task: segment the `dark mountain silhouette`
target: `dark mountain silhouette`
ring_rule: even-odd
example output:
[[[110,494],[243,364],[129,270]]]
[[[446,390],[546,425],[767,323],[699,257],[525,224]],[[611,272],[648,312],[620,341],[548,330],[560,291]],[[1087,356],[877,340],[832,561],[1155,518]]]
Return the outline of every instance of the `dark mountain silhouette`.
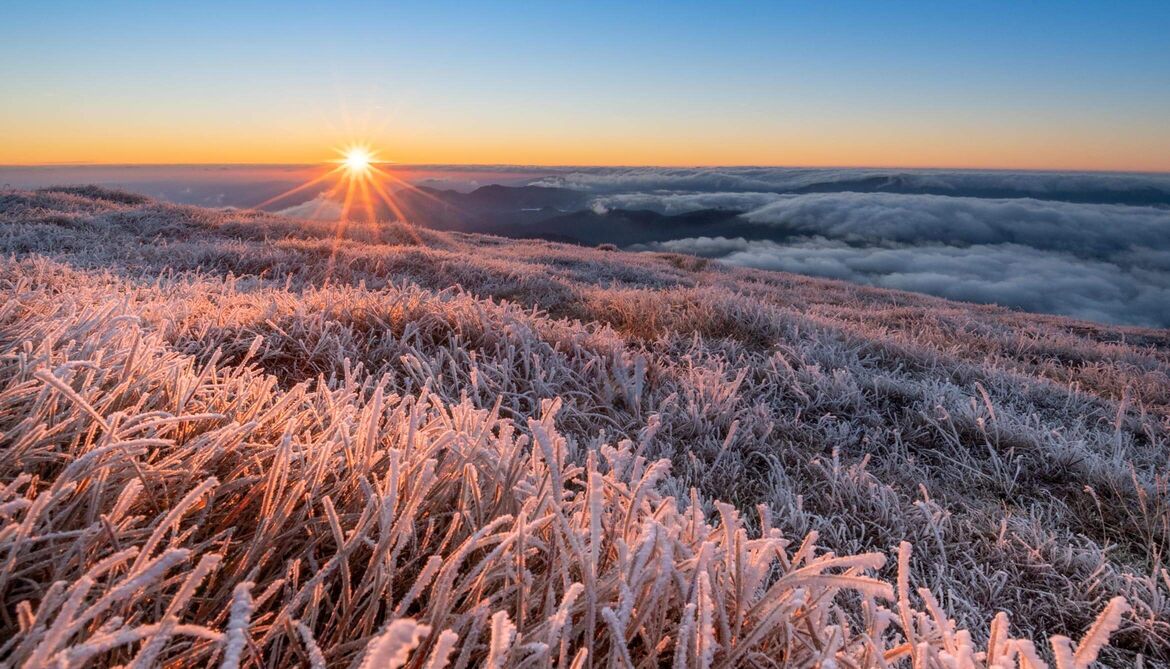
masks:
[[[413,222],[436,229],[480,232],[501,227],[518,226],[534,223],[588,207],[588,194],[566,189],[531,186],[514,187],[488,184],[468,193],[424,187],[400,189],[394,196],[403,216]]]
[[[631,210],[616,209],[603,213],[584,210],[559,215],[526,225],[502,225],[483,230],[488,233],[517,238],[536,238],[592,245],[610,243],[622,246],[674,239],[681,237],[706,235],[741,236],[759,236],[762,227],[739,218],[741,212],[732,210],[708,209],[676,215],[669,215],[647,210]]]
[[[399,190],[395,198],[404,216],[416,223],[437,229],[485,233],[514,238],[533,238],[590,245],[612,243],[621,246],[665,240],[690,235],[756,236],[766,231],[739,218],[742,212],[722,209],[707,209],[675,215],[662,214],[654,211],[614,209],[603,213],[588,208],[590,197],[584,193],[566,189],[530,186],[514,187],[493,185],[479,188],[469,193],[425,188]]]

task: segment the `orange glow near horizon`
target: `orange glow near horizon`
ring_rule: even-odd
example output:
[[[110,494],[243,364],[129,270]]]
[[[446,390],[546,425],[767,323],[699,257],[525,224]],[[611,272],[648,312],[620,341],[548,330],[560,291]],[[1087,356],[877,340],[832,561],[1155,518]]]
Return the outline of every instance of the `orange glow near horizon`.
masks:
[[[277,133],[269,129],[252,127],[226,132],[202,127],[186,136],[174,136],[164,129],[89,132],[89,128],[60,127],[19,132],[0,126],[0,165],[147,165],[206,164],[305,165],[326,162],[319,147],[345,143],[345,137],[366,136],[372,144],[395,147],[382,158],[399,165],[664,166],[752,166],[1078,170],[1170,172],[1170,144],[1137,131],[1083,132],[1071,143],[1062,128],[1033,128],[1023,131],[1006,128],[948,127],[920,128],[824,127],[811,123],[804,126],[755,128],[739,123],[704,130],[692,127],[559,129],[552,132],[509,127],[498,130],[430,127],[423,130],[363,128],[363,124],[324,124],[318,130],[301,123]]]
[[[1072,12],[1051,1],[1007,9],[994,3],[810,3],[725,7],[720,3],[623,4],[620,12],[591,3],[543,3],[538,11],[504,12],[490,3],[460,3],[457,14],[429,3],[373,3],[340,10],[331,4],[300,3],[279,9],[257,2],[241,7],[213,0],[145,12],[134,3],[71,3],[70,12],[44,2],[15,2],[0,24],[0,70],[4,70],[0,110],[0,166],[95,165],[317,165],[333,158],[326,150],[360,140],[382,150],[381,159],[396,165],[615,166],[1057,170],[1170,172],[1170,65],[1165,46],[1170,3],[1089,3]]]
[[[319,200],[314,219],[330,201],[340,201],[338,238],[343,234],[345,224],[354,219],[357,212],[366,221],[376,221],[379,203],[384,205],[399,221],[407,221],[408,217],[394,197],[393,188],[408,189],[425,197],[433,197],[387,170],[380,167],[385,161],[380,160],[377,153],[364,144],[355,144],[338,151],[341,157],[325,164],[334,166],[311,179],[256,205],[257,210],[285,201],[292,196],[332,181],[332,185],[315,199]]]

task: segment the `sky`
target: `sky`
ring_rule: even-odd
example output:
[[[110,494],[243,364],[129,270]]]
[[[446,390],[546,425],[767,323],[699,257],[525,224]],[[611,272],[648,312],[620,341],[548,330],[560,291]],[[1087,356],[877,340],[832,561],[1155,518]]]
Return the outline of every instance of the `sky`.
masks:
[[[1170,2],[866,2],[788,3],[586,2],[260,3],[206,1],[197,3],[9,2],[0,25],[0,164],[316,163],[333,158],[338,147],[365,142],[384,160],[405,163],[573,165],[757,165],[935,167],[1170,172]]]

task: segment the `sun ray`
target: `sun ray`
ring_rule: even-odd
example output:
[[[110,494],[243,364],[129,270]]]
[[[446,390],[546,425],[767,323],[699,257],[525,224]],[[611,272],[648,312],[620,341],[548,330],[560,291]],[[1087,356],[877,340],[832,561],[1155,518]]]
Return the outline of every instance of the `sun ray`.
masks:
[[[376,181],[372,181],[375,193],[387,206],[400,222],[406,223],[411,222],[399,204],[395,202],[394,198],[383,189],[383,184]]]
[[[261,209],[274,203],[311,187],[323,181],[344,169],[343,165],[330,170],[319,176],[305,183],[288,190],[264,201],[254,207],[256,209]]]
[[[374,203],[371,196],[370,189],[370,183],[372,180],[368,174],[358,176],[364,208],[367,216],[367,222],[372,223],[376,222],[377,217],[374,208]]]
[[[404,225],[404,231],[409,234],[415,244],[422,244],[422,237],[418,234],[414,221],[404,213],[402,209],[390,194],[386,193],[383,184],[375,180],[371,180],[371,184],[375,193],[387,206],[393,213],[399,222]]]
[[[347,181],[346,188],[346,194],[343,203],[341,213],[341,220],[343,223],[348,221],[350,212],[355,194],[355,180],[352,175],[346,177]]]
[[[330,255],[326,267],[324,282],[328,284],[335,266],[337,253],[349,222],[349,212],[352,206],[355,193],[355,179],[351,174],[344,177],[346,185],[346,194],[344,199],[340,218],[338,222],[331,247]]]
[[[317,220],[325,206],[331,203],[333,199],[337,197],[340,193],[344,184],[344,179],[339,179],[330,190],[325,193],[324,196],[319,197],[317,203],[310,215],[310,220]]]
[[[385,178],[405,188],[437,203],[452,207],[458,210],[458,208],[432,194],[427,192],[387,171],[380,168],[375,165],[370,165],[371,170]]]
[[[411,222],[418,217],[410,213],[409,201],[396,197],[396,192],[407,191],[461,212],[460,208],[443,200],[405,180],[382,166],[386,163],[379,159],[376,152],[365,143],[355,142],[337,150],[338,157],[327,162],[334,166],[322,174],[261,203],[256,208],[264,207],[337,177],[330,187],[315,196],[317,203],[309,215],[313,220],[318,220],[324,208],[332,202],[340,204],[339,223],[339,236],[354,216],[363,217],[373,224],[378,220],[380,205],[384,205],[394,217],[403,222]]]

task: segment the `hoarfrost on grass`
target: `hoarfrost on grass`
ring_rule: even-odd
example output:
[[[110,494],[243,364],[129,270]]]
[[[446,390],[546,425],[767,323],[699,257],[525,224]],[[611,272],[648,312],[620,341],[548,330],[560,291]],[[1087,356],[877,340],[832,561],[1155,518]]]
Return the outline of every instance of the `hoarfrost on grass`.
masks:
[[[436,232],[404,225],[352,225],[341,238],[329,224],[162,205],[90,190],[0,194],[0,524],[0,660],[12,666],[155,663],[183,666],[480,666],[753,666],[1080,666],[1170,661],[1169,472],[1170,336],[1165,331],[1108,327],[792,276],[709,265],[671,254],[628,254]]]

